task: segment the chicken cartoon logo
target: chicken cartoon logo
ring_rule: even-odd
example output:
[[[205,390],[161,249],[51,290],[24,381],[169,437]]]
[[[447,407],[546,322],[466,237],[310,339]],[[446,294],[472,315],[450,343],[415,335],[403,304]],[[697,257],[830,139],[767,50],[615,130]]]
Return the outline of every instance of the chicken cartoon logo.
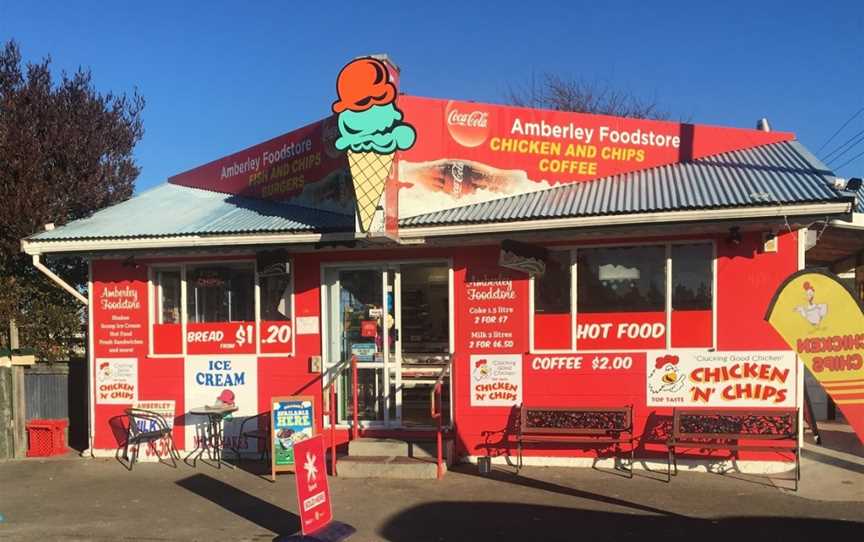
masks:
[[[382,196],[397,150],[407,150],[415,144],[416,132],[412,126],[402,121],[404,115],[395,105],[397,92],[386,65],[380,60],[370,57],[356,59],[344,66],[337,79],[338,100],[333,103],[332,109],[338,116],[337,122],[339,134],[334,146],[339,150],[346,150],[355,194],[358,223],[361,231],[368,232]]]
[[[474,382],[479,382],[484,380],[488,378],[490,374],[490,368],[487,359],[480,359],[475,362],[472,374]]]
[[[819,304],[815,303],[815,289],[808,280],[802,285],[805,292],[806,304],[796,306],[794,310],[799,313],[802,317],[815,327],[818,327],[827,314],[828,308],[827,304],[823,303]]]
[[[658,357],[655,362],[655,367],[649,376],[649,388],[652,393],[656,393],[665,392],[674,393],[678,391],[684,386],[686,375],[682,372],[678,366],[679,360],[678,356],[670,354]]]
[[[108,362],[103,362],[99,364],[98,377],[99,381],[105,381],[110,379],[112,375],[111,367]]]

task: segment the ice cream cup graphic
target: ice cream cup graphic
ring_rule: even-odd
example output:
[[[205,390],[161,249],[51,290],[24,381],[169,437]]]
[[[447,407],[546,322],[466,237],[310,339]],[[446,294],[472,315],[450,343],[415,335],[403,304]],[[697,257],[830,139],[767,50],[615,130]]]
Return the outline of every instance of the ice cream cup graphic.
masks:
[[[283,449],[287,450],[292,448],[295,441],[293,437],[295,433],[294,430],[287,428],[282,428],[277,433],[277,437]]]
[[[337,80],[337,91],[339,98],[332,106],[333,111],[338,114],[337,125],[340,134],[335,143],[336,148],[347,152],[355,195],[358,220],[361,231],[368,232],[382,195],[394,161],[394,153],[398,150],[406,150],[413,146],[416,139],[416,133],[413,127],[403,121],[403,114],[395,105],[397,93],[385,64],[378,59],[367,57],[353,60],[342,69]]]

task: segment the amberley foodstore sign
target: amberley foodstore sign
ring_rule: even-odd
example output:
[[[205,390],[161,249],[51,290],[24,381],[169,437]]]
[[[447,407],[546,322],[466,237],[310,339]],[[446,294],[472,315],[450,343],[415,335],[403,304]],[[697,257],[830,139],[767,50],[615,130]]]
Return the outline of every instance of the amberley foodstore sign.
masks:
[[[412,148],[395,153],[394,173],[387,186],[388,194],[381,200],[387,205],[398,200],[398,214],[401,218],[542,189],[559,184],[591,180],[795,138],[791,133],[771,132],[523,108],[401,95],[396,103],[417,134]],[[346,154],[334,147],[339,134],[334,115],[307,126],[168,179],[171,183],[226,193],[257,197],[349,214],[355,212]]]

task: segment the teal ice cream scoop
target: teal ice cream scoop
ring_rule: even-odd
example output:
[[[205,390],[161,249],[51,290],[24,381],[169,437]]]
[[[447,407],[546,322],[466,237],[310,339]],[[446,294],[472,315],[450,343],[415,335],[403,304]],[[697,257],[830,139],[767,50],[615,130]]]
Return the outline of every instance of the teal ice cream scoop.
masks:
[[[349,149],[355,152],[366,152],[370,151],[382,154],[389,154],[399,150],[406,150],[412,146],[416,138],[416,134],[412,126],[402,122],[403,114],[390,103],[385,105],[373,106],[364,111],[346,110],[338,114],[338,125],[340,136],[335,142],[336,149],[341,150]]]

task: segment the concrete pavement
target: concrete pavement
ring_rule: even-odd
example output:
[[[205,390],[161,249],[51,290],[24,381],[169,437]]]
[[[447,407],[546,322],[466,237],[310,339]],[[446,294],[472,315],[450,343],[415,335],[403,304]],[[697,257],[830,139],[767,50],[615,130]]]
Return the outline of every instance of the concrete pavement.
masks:
[[[660,474],[637,471],[633,481],[614,473],[585,469],[551,468],[524,468],[521,477],[499,468],[490,477],[479,477],[474,466],[458,465],[442,481],[331,479],[335,517],[359,530],[351,541],[610,540],[769,540],[858,539],[864,530],[864,505],[859,502],[820,502],[780,491],[765,479],[753,476],[682,473],[668,485]],[[281,474],[275,484],[246,470],[219,470],[199,463],[198,469],[182,465],[176,469],[160,464],[137,464],[131,473],[113,460],[72,458],[0,462],[0,466],[0,540],[268,540],[298,530],[297,507],[292,474]],[[864,474],[853,471],[846,476],[855,484],[864,484]],[[808,472],[805,468],[802,491],[808,486]]]

